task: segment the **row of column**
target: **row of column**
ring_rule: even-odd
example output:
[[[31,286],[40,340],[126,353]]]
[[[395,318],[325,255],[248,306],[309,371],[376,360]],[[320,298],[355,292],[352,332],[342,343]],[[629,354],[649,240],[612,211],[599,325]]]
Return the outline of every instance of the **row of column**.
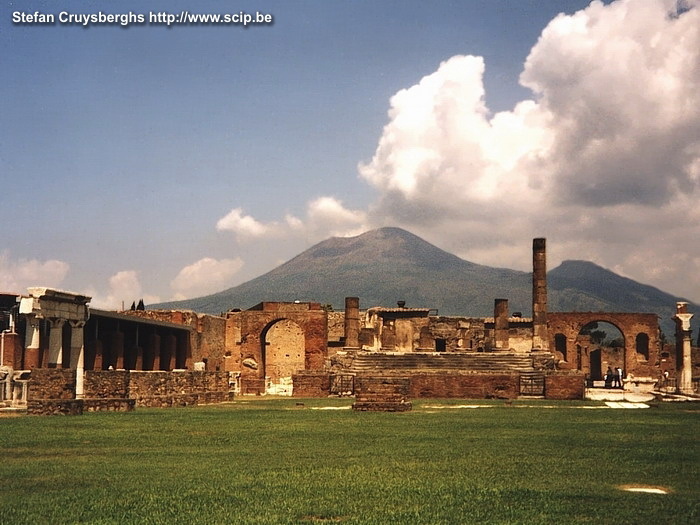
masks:
[[[144,346],[138,345],[138,341],[129,347],[125,346],[125,333],[120,331],[113,331],[106,334],[104,340],[98,339],[88,344],[91,353],[95,358],[92,368],[97,369],[161,370],[169,370],[187,367],[188,334],[184,332],[178,336],[172,333],[168,333],[162,336],[157,333],[147,334]]]
[[[125,343],[126,337],[125,333],[117,329],[105,333],[103,337],[96,337],[86,343],[84,335],[85,321],[75,321],[57,318],[45,319],[49,328],[47,353],[42,356],[41,347],[41,318],[34,315],[26,315],[26,324],[24,363],[24,368],[29,369],[45,366],[51,368],[67,368],[81,370],[86,369],[86,349],[87,347],[88,369],[170,370],[187,366],[189,335],[185,330],[181,334],[169,333],[162,335],[154,332],[145,336],[145,346],[139,346],[139,337],[137,327],[134,343],[128,347]],[[66,322],[70,327],[70,347],[64,350],[63,328]],[[64,363],[64,354],[67,350],[69,361]]]

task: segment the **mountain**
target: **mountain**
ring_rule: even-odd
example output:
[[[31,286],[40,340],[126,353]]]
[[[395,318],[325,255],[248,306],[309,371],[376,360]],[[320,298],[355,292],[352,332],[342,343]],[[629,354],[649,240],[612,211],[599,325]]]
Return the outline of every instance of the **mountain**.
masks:
[[[397,228],[380,228],[352,238],[331,238],[319,243],[271,271],[240,285],[215,294],[189,300],[151,305],[150,308],[189,309],[204,313],[218,313],[234,308],[248,308],[262,301],[313,301],[331,305],[336,309],[343,309],[345,296],[359,296],[362,309],[373,306],[394,306],[398,300],[405,300],[407,306],[437,308],[440,315],[492,316],[495,298],[508,298],[511,312],[520,311],[526,316],[531,315],[531,273],[474,264],[442,250],[407,231]],[[551,311],[588,311],[655,312],[667,319],[674,315],[677,298],[650,286],[641,284],[586,261],[566,261],[548,273],[549,305]],[[700,310],[696,305],[691,305],[692,312]]]

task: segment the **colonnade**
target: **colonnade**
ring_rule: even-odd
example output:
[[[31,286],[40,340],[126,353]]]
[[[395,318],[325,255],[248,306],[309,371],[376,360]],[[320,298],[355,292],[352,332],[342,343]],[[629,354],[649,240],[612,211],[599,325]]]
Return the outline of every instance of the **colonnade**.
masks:
[[[189,327],[112,312],[90,309],[88,305],[90,297],[51,289],[50,288],[28,288],[29,295],[20,298],[19,313],[25,322],[24,348],[20,362],[13,363],[15,369],[52,368],[67,368],[77,370],[76,397],[83,397],[83,370],[168,370],[189,368],[191,358],[190,333]]]

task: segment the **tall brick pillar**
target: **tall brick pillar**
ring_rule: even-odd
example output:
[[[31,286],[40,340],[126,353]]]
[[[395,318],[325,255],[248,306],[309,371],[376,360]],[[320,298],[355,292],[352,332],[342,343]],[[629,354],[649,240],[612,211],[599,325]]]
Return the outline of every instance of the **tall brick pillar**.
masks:
[[[532,304],[533,326],[533,349],[537,349],[548,350],[547,309],[546,251],[546,238],[535,238],[533,241],[533,285]]]
[[[495,299],[494,310],[494,334],[495,348],[498,350],[507,350],[510,348],[509,341],[509,325],[508,318],[509,316],[508,299]]]
[[[678,392],[682,394],[693,394],[692,375],[691,344],[691,327],[690,320],[694,315],[687,312],[687,302],[677,302],[677,312],[674,318],[676,325],[676,336],[677,354],[676,365],[679,373],[677,387]]]
[[[345,297],[345,316],[344,321],[345,343],[345,347],[351,349],[359,348],[360,315],[359,314],[359,297]]]
[[[22,366],[26,369],[38,368],[40,365],[40,319],[31,313],[26,316],[26,323],[25,346],[24,357]]]
[[[176,353],[177,343],[177,339],[171,331],[161,337],[161,346],[159,363],[160,365],[159,369],[162,370],[169,371],[173,369],[173,360]]]

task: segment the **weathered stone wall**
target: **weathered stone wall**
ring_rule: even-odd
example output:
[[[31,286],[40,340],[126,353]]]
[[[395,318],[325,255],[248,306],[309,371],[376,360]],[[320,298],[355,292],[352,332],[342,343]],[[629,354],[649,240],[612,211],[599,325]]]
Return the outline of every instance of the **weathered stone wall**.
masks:
[[[266,382],[264,379],[260,379],[248,377],[241,377],[240,381],[241,387],[241,395],[260,395],[265,394],[266,388]]]
[[[357,376],[355,383],[355,394],[356,400],[352,406],[353,410],[360,411],[406,411],[411,410],[412,406],[409,401],[411,380],[406,377]]]
[[[345,337],[345,316],[344,312],[328,312],[328,343],[334,343],[344,341]]]
[[[222,317],[207,315],[197,315],[197,321],[196,330],[194,334],[195,344],[193,347],[193,362],[202,361],[206,362],[206,370],[211,371],[225,370],[224,360],[225,354],[226,320]]]
[[[300,326],[291,320],[283,319],[275,323],[269,328],[265,339],[266,345],[264,355],[266,377],[274,383],[278,382],[281,378],[290,378],[296,372],[305,368],[305,359],[304,336]]]
[[[330,374],[326,372],[305,371],[296,373],[292,376],[293,384],[293,397],[327,397],[330,393]]]
[[[136,400],[136,406],[163,407],[205,404],[223,402],[229,400],[228,372],[215,372],[191,371],[173,372],[147,371],[130,371],[129,384],[129,398]]]
[[[29,399],[27,406],[27,414],[32,415],[82,415],[84,408],[84,401],[81,399],[74,399],[70,400],[64,399]]]
[[[85,398],[92,399],[100,399],[119,398],[124,399],[128,398],[130,372],[125,370],[119,371],[89,371],[85,371],[84,382],[84,392]]]
[[[517,398],[519,393],[519,374],[497,373],[458,373],[443,372],[439,373],[419,373],[410,375],[410,398],[450,398],[483,399],[495,398],[502,399],[510,399]]]
[[[134,410],[136,401],[133,399],[105,398],[97,398],[93,399],[83,399],[83,411],[88,412],[104,411],[121,412],[128,412]]]
[[[28,412],[34,414],[77,414],[86,411],[108,410],[113,411],[128,411],[137,406],[162,407],[217,403],[230,400],[228,372],[216,372],[190,371],[177,372],[155,371],[86,371],[84,383],[85,399],[75,400],[75,370],[61,369],[34,369],[31,373],[28,398]]]
[[[444,341],[444,350],[448,352],[475,351],[486,348],[484,319],[457,317],[430,317],[428,325],[421,333],[420,350],[425,351],[437,351],[437,341]]]
[[[33,415],[79,415],[83,413],[83,400],[75,400],[75,386],[76,374],[75,370],[63,369],[33,368],[28,385],[27,413]]]
[[[68,369],[58,369],[36,368],[32,370],[29,381],[28,400],[71,400],[75,398],[76,371]]]
[[[585,391],[585,379],[583,374],[577,373],[552,373],[545,376],[545,398],[555,400],[568,400],[583,399]]]

